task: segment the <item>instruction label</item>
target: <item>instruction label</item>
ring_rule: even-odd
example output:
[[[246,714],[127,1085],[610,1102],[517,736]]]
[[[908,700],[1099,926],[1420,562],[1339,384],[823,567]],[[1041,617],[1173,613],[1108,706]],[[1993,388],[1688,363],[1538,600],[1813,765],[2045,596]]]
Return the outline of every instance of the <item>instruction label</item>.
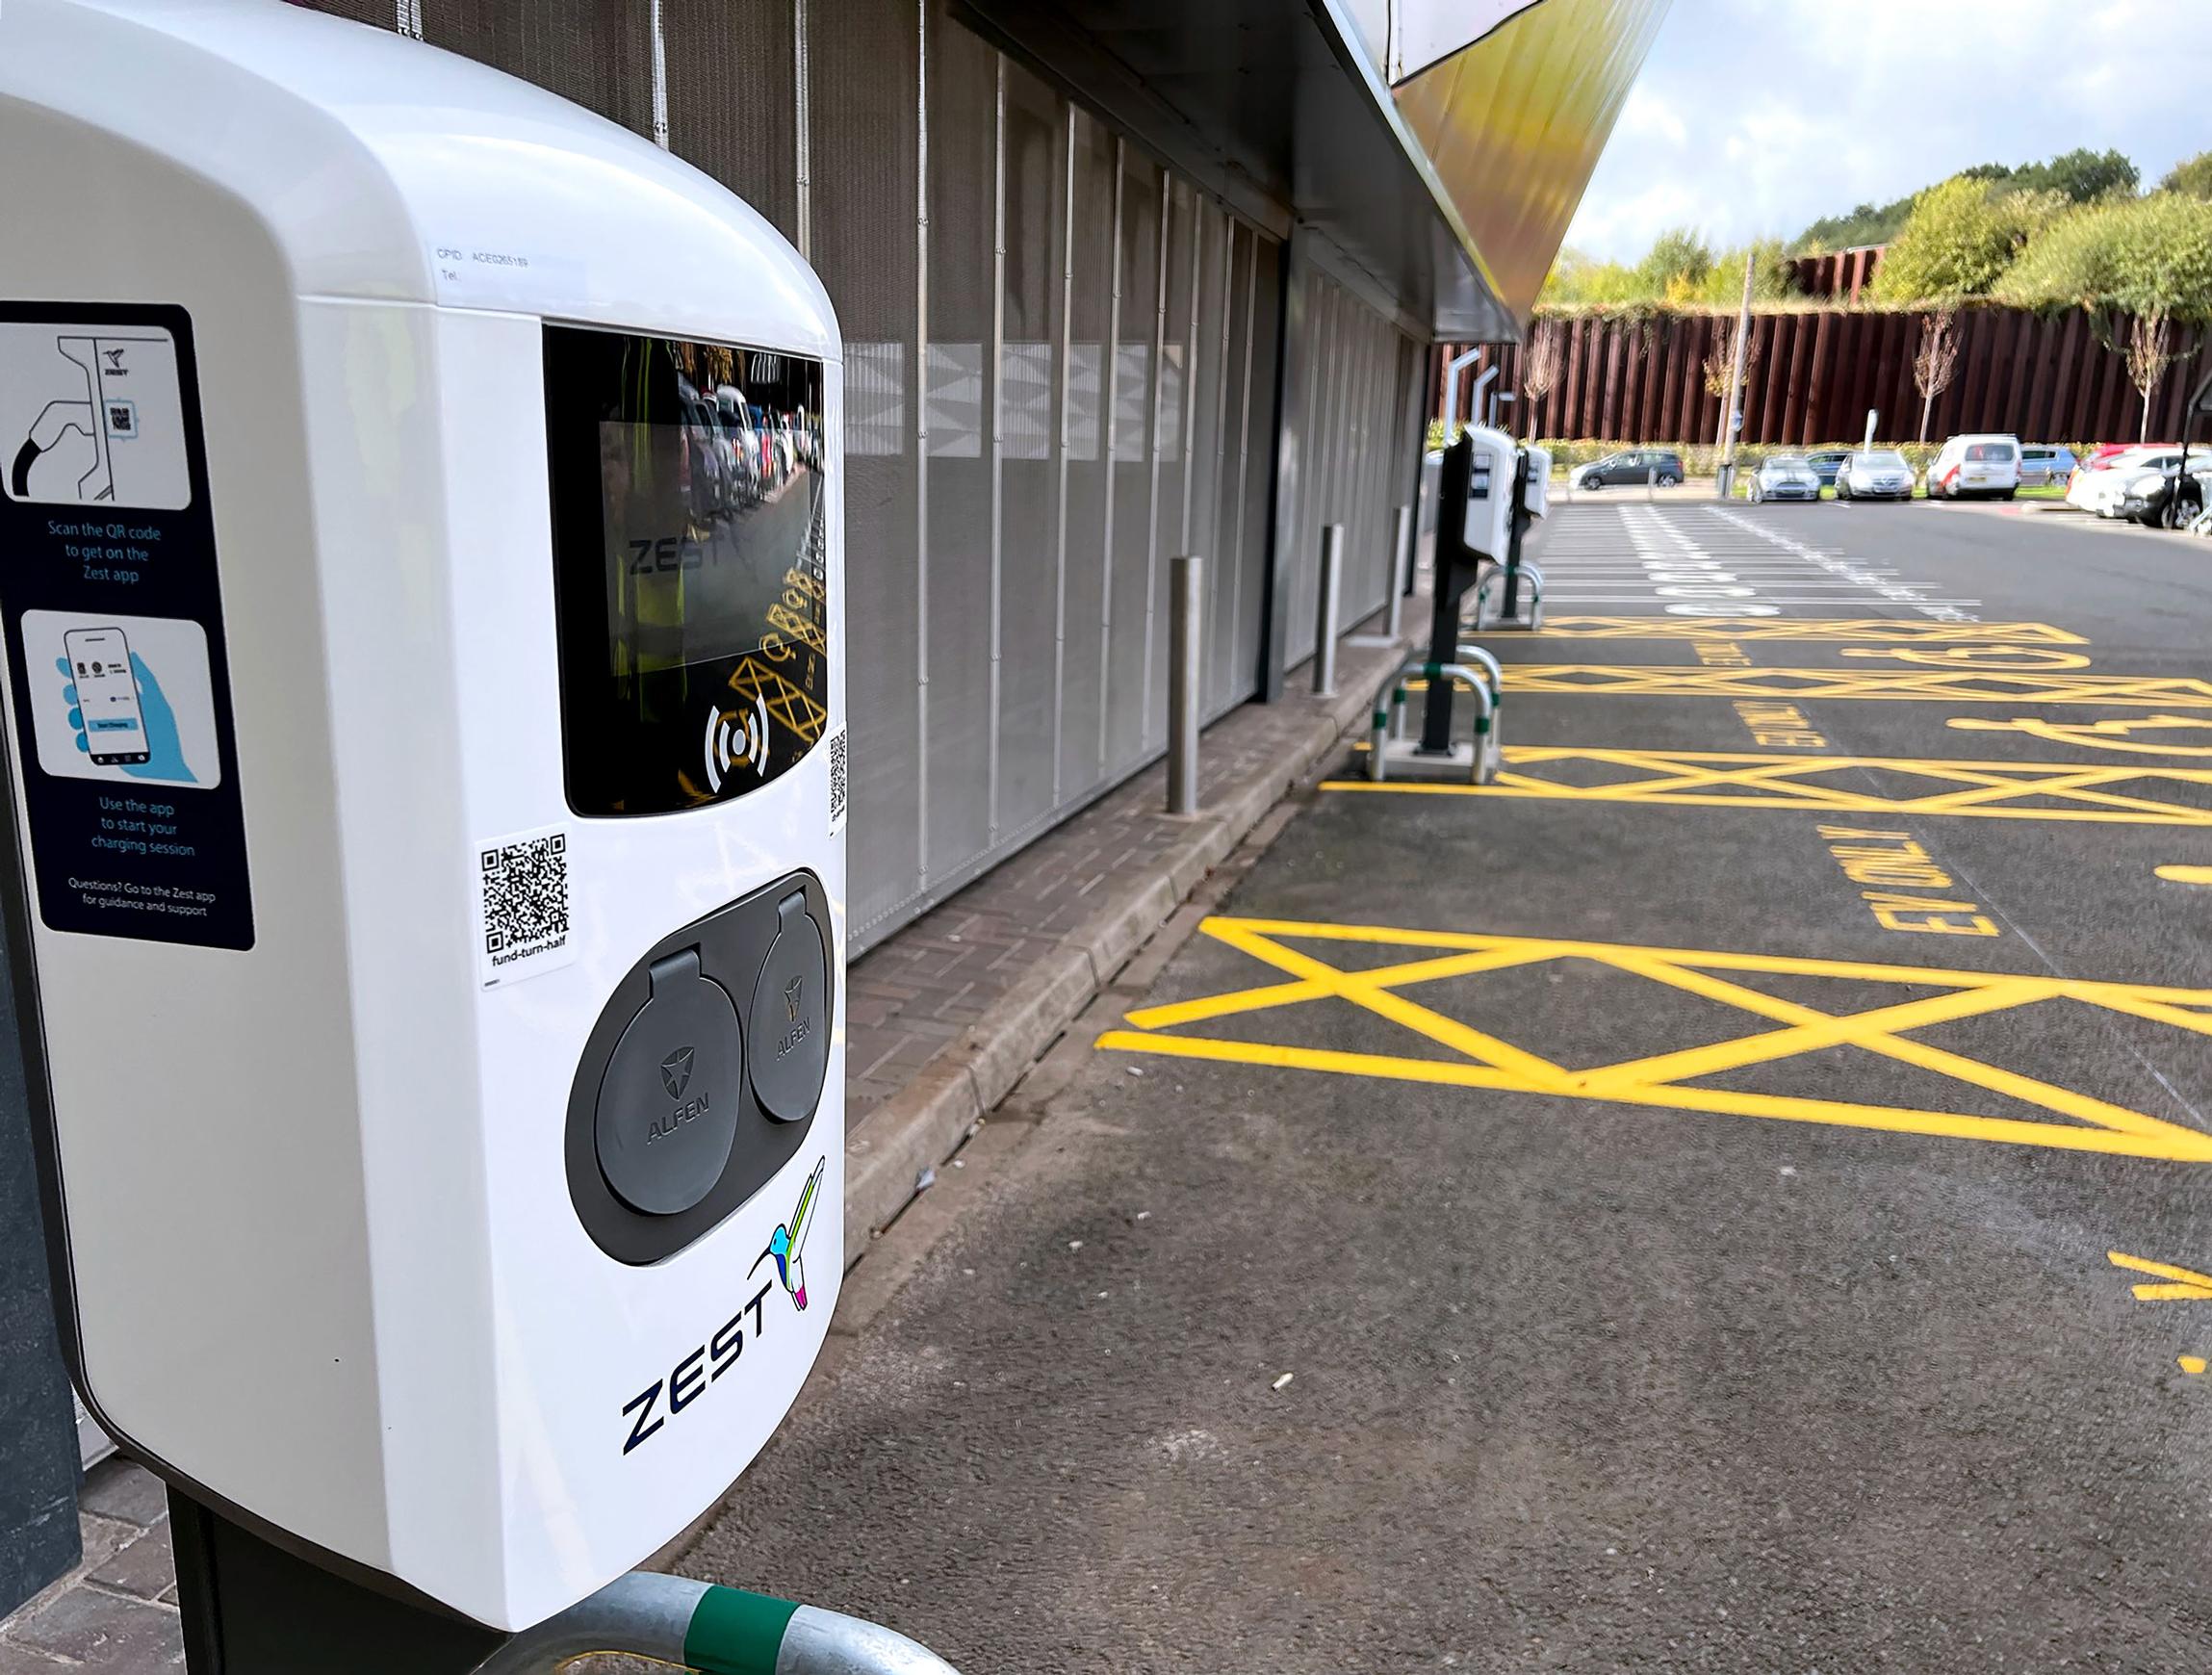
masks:
[[[174,306],[0,304],[0,618],[39,917],[52,930],[237,949],[253,945],[253,923],[215,546],[189,317]]]

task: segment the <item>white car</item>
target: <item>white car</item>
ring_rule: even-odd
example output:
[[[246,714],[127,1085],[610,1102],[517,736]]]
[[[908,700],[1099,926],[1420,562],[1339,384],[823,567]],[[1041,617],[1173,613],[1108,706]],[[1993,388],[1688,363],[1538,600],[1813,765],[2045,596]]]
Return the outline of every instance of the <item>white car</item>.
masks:
[[[2013,500],[2020,484],[2021,449],[2016,437],[2007,434],[1970,434],[1949,437],[1926,473],[1926,491],[1929,499],[1958,499],[1969,496],[1986,496]]]
[[[2180,449],[2152,447],[2133,450],[2111,457],[2093,468],[2076,471],[2066,494],[2066,503],[2107,519],[2120,516],[2130,483],[2148,474],[2171,473],[2178,469],[2182,457]]]

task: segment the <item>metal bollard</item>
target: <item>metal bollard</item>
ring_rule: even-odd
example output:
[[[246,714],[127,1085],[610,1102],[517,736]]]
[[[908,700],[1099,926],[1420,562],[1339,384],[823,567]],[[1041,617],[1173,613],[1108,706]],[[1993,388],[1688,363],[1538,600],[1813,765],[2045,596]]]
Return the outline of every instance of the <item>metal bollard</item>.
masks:
[[[1318,593],[1317,639],[1314,665],[1313,692],[1319,696],[1334,696],[1338,617],[1340,606],[1344,531],[1343,524],[1330,524],[1324,528]]]
[[[1400,636],[1402,608],[1413,563],[1413,506],[1402,503],[1396,508],[1392,553],[1391,577],[1385,630],[1387,637],[1395,641]]]
[[[1657,472],[1656,468],[1648,468],[1647,473],[1647,502],[1656,502]]]
[[[1198,810],[1198,747],[1202,683],[1200,658],[1202,643],[1202,557],[1194,554],[1173,556],[1170,560],[1168,777],[1167,812],[1172,815],[1194,815]]]

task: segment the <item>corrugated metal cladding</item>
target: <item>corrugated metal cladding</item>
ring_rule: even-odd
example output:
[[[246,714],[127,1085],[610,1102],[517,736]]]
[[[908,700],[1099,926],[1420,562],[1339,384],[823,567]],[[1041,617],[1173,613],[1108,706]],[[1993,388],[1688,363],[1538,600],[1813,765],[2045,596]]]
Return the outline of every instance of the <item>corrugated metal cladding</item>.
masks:
[[[1209,716],[1233,709],[1256,690],[1262,654],[1282,252],[1276,244],[1105,122],[944,15],[934,0],[307,0],[319,9],[401,30],[527,78],[667,144],[743,195],[801,246],[831,291],[846,339],[847,700],[853,732],[852,925],[861,944],[878,940],[1156,757],[1166,744],[1168,561],[1189,551],[1207,559]],[[1301,351],[1318,357],[1298,522],[1284,550],[1294,567],[1293,661],[1312,654],[1320,526],[1348,523],[1347,620],[1384,601],[1393,451],[1372,445],[1405,433],[1415,351],[1386,319],[1327,279],[1317,279]]]
[[[1392,543],[1395,506],[1408,498],[1410,458],[1398,442],[1408,434],[1408,417],[1424,395],[1425,363],[1420,349],[1395,326],[1325,272],[1309,271],[1306,288],[1303,341],[1293,348],[1305,372],[1303,459],[1287,553],[1292,561],[1286,658],[1293,664],[1313,655],[1317,642],[1319,553],[1325,526],[1338,522],[1346,527],[1339,622],[1351,623],[1384,606],[1394,572]]]

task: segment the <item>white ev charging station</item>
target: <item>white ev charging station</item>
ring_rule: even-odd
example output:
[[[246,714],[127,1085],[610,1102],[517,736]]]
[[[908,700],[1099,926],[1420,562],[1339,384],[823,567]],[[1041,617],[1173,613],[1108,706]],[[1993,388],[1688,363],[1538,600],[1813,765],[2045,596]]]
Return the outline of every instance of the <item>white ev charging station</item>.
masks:
[[[816,277],[767,221],[689,165],[551,94],[419,43],[264,0],[6,0],[0,39],[0,635],[7,666],[2,879],[65,1346],[98,1420],[188,1498],[279,1549],[502,1631],[538,1623],[639,1563],[720,1498],[790,1408],[821,1345],[841,1279],[845,896],[840,339]]]

